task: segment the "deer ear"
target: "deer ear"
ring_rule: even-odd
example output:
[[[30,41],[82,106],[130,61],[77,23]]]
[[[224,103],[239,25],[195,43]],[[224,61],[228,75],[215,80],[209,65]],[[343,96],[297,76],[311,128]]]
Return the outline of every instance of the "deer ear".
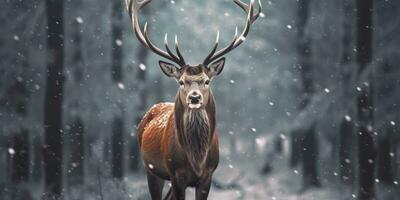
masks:
[[[222,71],[224,67],[225,62],[225,58],[223,57],[211,64],[209,68],[208,75],[210,78],[220,74]]]
[[[179,78],[179,68],[178,68],[173,64],[162,61],[159,61],[159,63],[160,67],[164,74],[168,76],[168,77],[172,77]]]

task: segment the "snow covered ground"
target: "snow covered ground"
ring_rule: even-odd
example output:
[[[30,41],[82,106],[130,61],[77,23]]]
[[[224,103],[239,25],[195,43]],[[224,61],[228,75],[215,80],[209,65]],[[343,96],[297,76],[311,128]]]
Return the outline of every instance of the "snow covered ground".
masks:
[[[260,171],[266,159],[260,157],[252,158],[239,158],[231,161],[222,156],[221,162],[214,176],[214,182],[209,195],[209,200],[348,200],[357,199],[357,193],[352,191],[354,187],[337,182],[333,174],[334,170],[329,169],[329,165],[324,160],[325,171],[319,171],[321,184],[322,186],[318,188],[310,188],[303,190],[301,174],[301,169],[292,169],[287,166],[286,156],[281,157],[277,156],[272,162],[272,171],[266,175],[261,175]],[[146,178],[142,168],[141,172],[134,174],[129,174],[123,181],[114,180],[108,176],[106,171],[100,172],[98,177],[95,168],[87,176],[85,185],[76,187],[74,186],[66,187],[64,199],[69,200],[147,200],[151,199],[148,191]],[[377,183],[376,191],[379,200],[391,200],[398,199],[400,191],[398,186],[386,186]],[[36,199],[41,199],[41,185],[29,185],[29,187]],[[188,200],[194,200],[194,189],[189,187],[186,191],[186,196]],[[167,181],[163,192],[166,193],[170,186]]]
[[[353,199],[350,189],[337,186],[323,182],[323,186],[319,188],[312,188],[302,192],[301,187],[301,175],[294,170],[287,167],[283,160],[278,160],[273,163],[273,171],[268,175],[260,175],[260,169],[263,163],[263,159],[254,159],[253,161],[247,160],[236,161],[230,164],[226,161],[222,161],[214,176],[216,181],[221,184],[219,188],[213,185],[210,192],[209,199],[214,200],[264,200],[314,200],[326,200]],[[126,184],[124,189],[116,187],[114,183],[113,188],[121,191],[125,191],[129,199],[150,199],[148,192],[146,180],[144,175],[137,174],[130,176],[123,181]],[[186,192],[186,196],[188,200],[194,199],[194,189],[188,188]],[[114,200],[117,196],[125,199],[121,195],[112,194]],[[168,190],[169,185],[166,182],[164,193]],[[103,190],[109,190],[112,188],[106,186]],[[109,194],[104,195],[106,200]],[[223,187],[228,186],[227,189]]]

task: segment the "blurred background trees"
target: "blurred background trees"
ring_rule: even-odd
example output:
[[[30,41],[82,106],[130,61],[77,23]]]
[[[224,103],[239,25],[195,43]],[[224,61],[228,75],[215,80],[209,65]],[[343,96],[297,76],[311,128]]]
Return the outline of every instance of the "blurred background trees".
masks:
[[[320,0],[262,0],[264,12],[261,20],[256,22],[244,45],[227,56],[227,61],[224,73],[213,81],[212,87],[217,100],[221,158],[211,198],[220,198],[255,199],[273,198],[284,199],[294,196],[300,198],[336,199],[335,193],[338,197],[365,199],[399,199],[399,168],[400,156],[399,117],[400,53],[399,23],[400,2],[393,0],[342,0],[338,1]],[[136,126],[146,111],[156,102],[174,100],[177,84],[163,75],[158,66],[159,58],[141,46],[134,36],[123,1],[41,1],[35,0],[15,1],[7,0],[2,3],[0,38],[0,195],[3,199],[39,199],[44,195],[62,196],[66,199],[85,199],[101,196],[105,199],[147,199],[147,190],[136,138]],[[227,43],[232,37],[236,26],[243,26],[245,15],[230,0],[218,1],[185,1],[156,0],[140,14],[149,22],[149,35],[158,45],[163,42],[165,31],[171,36],[177,34],[185,56],[190,64],[200,63],[211,48],[218,29],[222,43]]]

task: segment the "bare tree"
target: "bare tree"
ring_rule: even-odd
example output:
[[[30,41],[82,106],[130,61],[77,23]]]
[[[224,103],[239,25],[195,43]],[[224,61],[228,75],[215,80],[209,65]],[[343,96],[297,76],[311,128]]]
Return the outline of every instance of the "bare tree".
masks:
[[[354,178],[353,162],[350,161],[354,158],[352,147],[356,144],[353,136],[355,131],[353,123],[350,116],[352,115],[354,105],[347,103],[352,100],[352,90],[348,87],[351,83],[352,72],[350,66],[354,61],[354,55],[353,51],[354,39],[353,35],[354,29],[355,20],[353,20],[355,15],[354,10],[354,5],[351,0],[342,0],[342,6],[343,10],[342,19],[342,42],[341,69],[341,75],[342,83],[341,81],[342,93],[342,108],[345,114],[342,118],[340,122],[339,129],[338,144],[339,148],[338,159],[339,161],[338,166],[339,170],[340,178],[344,183],[351,183]]]
[[[116,0],[112,2],[112,68],[111,72],[113,81],[114,81],[115,85],[122,84],[123,78],[123,70],[122,66],[123,60],[122,37],[122,26],[121,22],[122,18],[123,6],[122,1]],[[118,102],[119,113],[115,115],[112,124],[112,137],[111,141],[112,151],[112,173],[114,178],[122,179],[124,170],[124,161],[123,157],[124,147],[124,114],[123,110],[124,106],[122,102]]]
[[[375,199],[374,182],[374,174],[375,152],[373,136],[373,89],[372,74],[368,67],[372,58],[372,42],[373,32],[372,28],[373,0],[356,0],[357,14],[357,35],[357,40],[356,44],[357,48],[358,76],[358,84],[359,90],[357,98],[358,114],[358,142],[359,178],[359,191],[358,198],[361,200]]]
[[[72,22],[73,32],[72,37],[74,45],[73,46],[73,51],[71,63],[72,72],[71,81],[73,81],[74,87],[74,91],[70,91],[75,94],[73,99],[70,105],[68,105],[70,113],[70,119],[68,120],[69,128],[67,137],[68,147],[67,157],[68,161],[67,165],[68,173],[68,184],[70,185],[83,184],[84,180],[84,172],[85,144],[85,125],[80,112],[82,108],[81,101],[81,87],[84,75],[83,67],[85,66],[82,51],[82,43],[81,22],[79,18],[77,18]],[[74,6],[76,10],[81,9],[82,5],[82,0],[77,0]],[[78,11],[78,17],[81,17]]]
[[[64,34],[63,1],[53,0],[46,0],[47,30],[47,68],[46,73],[47,83],[45,96],[44,115],[44,124],[45,134],[43,150],[45,181],[45,195],[60,197],[62,190],[62,165],[63,153],[62,149],[63,145],[62,138],[62,114],[63,92],[64,74],[63,76],[64,62]]]
[[[302,101],[299,106],[299,112],[306,110],[310,103],[312,96],[314,93],[314,88],[312,68],[311,57],[312,53],[311,48],[312,45],[310,36],[306,32],[306,27],[309,17],[310,12],[309,9],[311,0],[300,0],[296,3],[298,4],[297,15],[298,15],[297,22],[297,43],[298,67],[300,71],[300,75],[302,80],[303,92],[304,95]],[[301,161],[303,172],[303,185],[304,189],[311,186],[319,186],[317,165],[318,147],[316,131],[316,122],[312,122],[308,127],[303,128],[297,132],[295,137],[301,137],[300,140],[296,139],[293,141],[301,143],[299,144],[294,143],[298,151],[301,151]]]

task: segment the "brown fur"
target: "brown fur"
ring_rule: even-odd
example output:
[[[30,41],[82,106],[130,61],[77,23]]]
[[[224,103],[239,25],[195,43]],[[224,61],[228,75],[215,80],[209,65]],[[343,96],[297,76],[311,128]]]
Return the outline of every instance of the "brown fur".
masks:
[[[195,111],[188,111],[180,100],[178,91],[175,104],[157,104],[146,114],[140,123],[138,129],[138,137],[140,146],[141,154],[149,174],[151,176],[157,180],[163,181],[160,179],[171,180],[173,185],[173,194],[178,200],[181,196],[178,189],[183,190],[188,186],[193,186],[199,188],[207,188],[207,184],[210,184],[212,173],[216,169],[219,160],[218,141],[217,133],[215,131],[215,101],[211,92],[207,104],[204,109]]]

